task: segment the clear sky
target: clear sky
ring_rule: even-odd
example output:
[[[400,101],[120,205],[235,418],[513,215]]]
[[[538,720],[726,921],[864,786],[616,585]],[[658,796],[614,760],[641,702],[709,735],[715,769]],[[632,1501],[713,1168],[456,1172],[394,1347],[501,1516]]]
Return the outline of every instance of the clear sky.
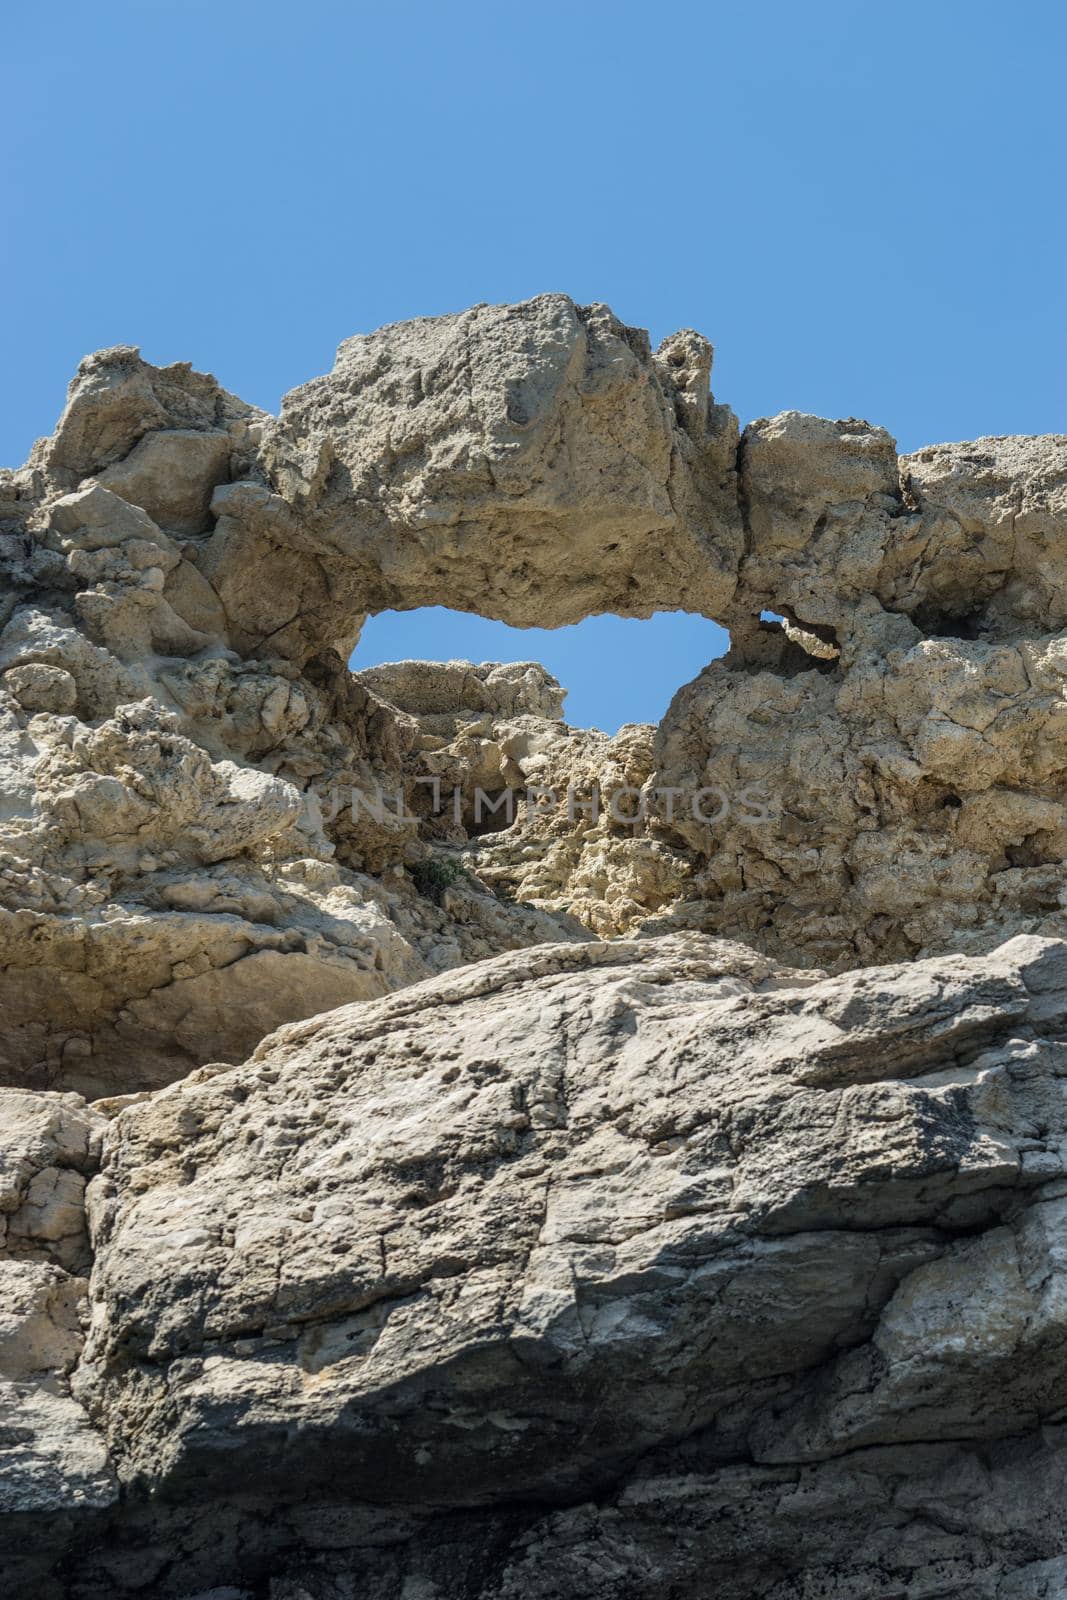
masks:
[[[630,3],[626,0],[492,0],[256,0],[58,0],[5,11],[4,131],[0,145],[1,355],[0,462],[14,465],[54,422],[78,358],[101,345],[136,342],[153,362],[189,359],[245,398],[273,411],[285,390],[328,368],[341,338],[397,319],[556,290],[610,305],[657,340],[681,325],[699,328],[717,345],[714,390],[746,420],[787,408],[864,417],[889,427],[904,448],[987,433],[1067,431],[1067,154],[1063,110],[1067,9],[1059,0],[896,0]],[[660,715],[671,693],[721,647],[721,633],[699,619],[593,620],[550,637],[427,612],[370,623],[359,660],[404,656],[541,657],[571,685],[570,719],[604,725]]]

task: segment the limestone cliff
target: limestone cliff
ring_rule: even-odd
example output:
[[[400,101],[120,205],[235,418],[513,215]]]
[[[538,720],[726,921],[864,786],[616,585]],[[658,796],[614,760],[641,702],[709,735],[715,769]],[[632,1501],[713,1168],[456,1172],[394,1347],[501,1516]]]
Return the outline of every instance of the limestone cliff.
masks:
[[[689,330],[652,347],[605,308],[551,296],[389,327],[342,344],[333,372],[293,392],[269,418],[183,365],[156,369],[125,346],[83,361],[55,431],[0,483],[0,1585],[15,1600],[564,1600],[690,1600],[1049,1600],[1067,1594],[1064,1212],[1067,1189],[1067,437],[988,439],[900,456],[884,429],[787,413],[744,428],[710,395],[711,346]],[[412,662],[348,671],[365,615],[434,603],[530,626],[685,608],[726,625],[732,649],[677,693],[659,729],[630,724],[613,737],[565,724],[562,689],[537,663]]]

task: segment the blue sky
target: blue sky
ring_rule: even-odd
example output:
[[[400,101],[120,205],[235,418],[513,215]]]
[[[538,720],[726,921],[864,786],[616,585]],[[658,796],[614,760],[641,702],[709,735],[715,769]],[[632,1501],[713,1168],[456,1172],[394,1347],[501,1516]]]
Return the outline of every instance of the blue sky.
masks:
[[[714,390],[746,420],[786,408],[869,418],[893,430],[903,448],[986,433],[1067,431],[1067,232],[1062,91],[1067,9],[1052,0],[900,0],[891,6],[811,0],[642,4],[539,0],[539,4],[248,0],[55,0],[50,6],[9,8],[5,21],[5,123],[1,151],[0,461],[13,465],[56,420],[66,383],[84,352],[116,342],[138,343],[151,361],[191,360],[248,400],[273,410],[285,390],[328,368],[340,339],[390,321],[560,288],[581,301],[602,300],[658,339],[679,326],[696,326],[717,345]],[[700,619],[594,620],[550,636],[427,613],[371,622],[359,659],[404,655],[539,656],[571,685],[570,719],[602,725],[660,715],[671,693],[721,647],[721,632]]]

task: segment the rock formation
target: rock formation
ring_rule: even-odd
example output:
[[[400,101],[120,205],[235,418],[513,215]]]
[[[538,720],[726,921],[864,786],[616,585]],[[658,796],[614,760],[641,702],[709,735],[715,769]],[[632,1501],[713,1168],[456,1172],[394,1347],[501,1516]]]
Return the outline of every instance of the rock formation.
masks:
[[[9,1425],[8,1568],[25,1594],[202,1593],[390,1597],[637,1596],[704,1593],[708,1569],[726,1596],[1057,1595],[1063,1576],[1064,1247],[1067,1236],[1067,945],[1024,935],[986,958],[948,957],[825,978],[781,968],[741,946],[677,934],[660,939],[551,945],[512,953],[279,1031],[242,1068],[209,1068],[125,1106],[84,1107],[75,1096],[15,1093],[12,1164],[35,1174],[18,1187],[14,1252],[5,1261]],[[92,1170],[87,1209],[94,1254],[87,1342],[76,1365],[82,1280],[56,1268],[58,1180]]]
[[[1066,1594],[1067,1096],[1067,438],[989,439],[899,456],[883,429],[789,413],[744,428],[710,395],[711,346],[689,331],[652,347],[605,308],[549,296],[386,328],[342,344],[335,367],[264,416],[184,365],[156,369],[124,346],[83,362],[55,433],[0,485],[0,1592],[17,1600],[691,1600],[1052,1600]],[[406,663],[348,671],[365,615],[433,603],[532,626],[687,608],[730,628],[731,650],[678,692],[659,729],[630,724],[614,736],[565,724],[562,689],[538,664]]]

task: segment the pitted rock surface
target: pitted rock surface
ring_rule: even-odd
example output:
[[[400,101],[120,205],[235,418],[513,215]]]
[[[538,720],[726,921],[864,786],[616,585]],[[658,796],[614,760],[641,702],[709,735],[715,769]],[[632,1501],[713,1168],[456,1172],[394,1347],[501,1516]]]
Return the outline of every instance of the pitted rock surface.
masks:
[[[0,1590],[21,1600],[814,1600],[1057,1600],[1066,1595],[1067,885],[1067,437],[995,438],[898,454],[879,426],[786,413],[744,427],[710,394],[711,345],[690,330],[652,346],[607,309],[549,295],[359,334],[272,419],[183,364],[158,369],[125,345],[82,362],[56,430],[0,488]],[[662,723],[607,734],[566,724],[563,688],[537,663],[401,662],[348,670],[365,615],[439,604],[531,627],[688,609],[729,628],[731,651],[679,689]]]
[[[738,944],[676,935],[521,950],[279,1031],[241,1068],[206,1068],[159,1092],[87,1110],[72,1097],[23,1096],[24,1147],[41,1163],[88,1137],[99,1152],[86,1199],[92,1244],[91,1315],[84,1347],[75,1311],[56,1304],[57,1268],[15,1263],[16,1313],[33,1321],[34,1366],[58,1369],[98,1475],[76,1507],[66,1551],[56,1543],[49,1432],[39,1441],[38,1500],[21,1501],[24,1569],[101,1594],[109,1572],[123,1595],[163,1540],[172,1565],[156,1579],[160,1597],[315,1573],[319,1596],[394,1595],[419,1580],[449,1600],[528,1594],[698,1592],[709,1563],[723,1565],[727,1594],[801,1597],[813,1571],[833,1573],[830,1594],[920,1593],[940,1574],[945,1595],[1005,1595],[1059,1559],[1053,1502],[1061,1470],[1067,1190],[1067,946],[1023,936],[986,958],[953,956],[829,977],[782,968]],[[958,1508],[956,1542],[940,1526],[946,1493]],[[384,1525],[392,1529],[387,1571],[376,1552]]]

